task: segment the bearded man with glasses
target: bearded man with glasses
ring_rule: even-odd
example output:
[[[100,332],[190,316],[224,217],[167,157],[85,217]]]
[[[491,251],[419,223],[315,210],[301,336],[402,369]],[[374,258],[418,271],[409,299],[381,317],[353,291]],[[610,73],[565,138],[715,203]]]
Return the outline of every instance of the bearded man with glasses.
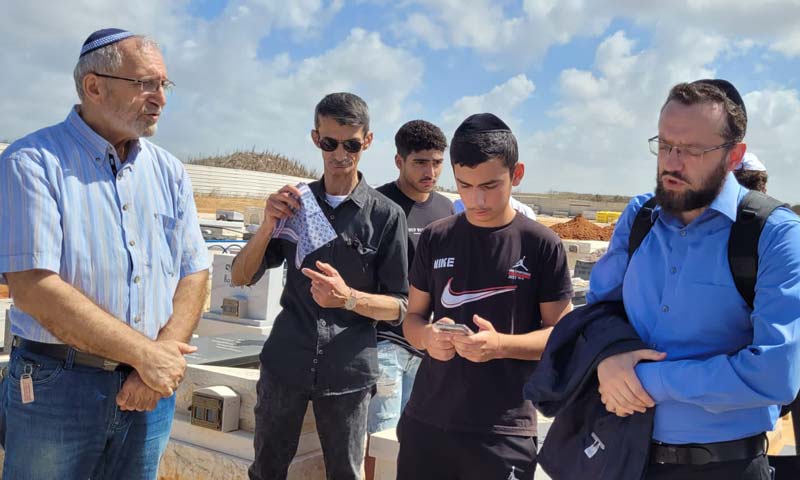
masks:
[[[725,80],[700,80],[673,86],[660,113],[657,136],[649,139],[650,149],[657,159],[657,181],[655,193],[634,197],[618,222],[607,253],[592,270],[588,302],[622,301],[631,324],[649,348],[607,357],[598,366],[599,394],[607,410],[621,417],[642,414],[653,408],[654,420],[646,479],[770,479],[765,432],[775,428],[780,406],[792,402],[800,387],[800,233],[800,221],[788,208],[778,207],[769,214],[757,240],[758,267],[752,304],[737,287],[728,258],[728,245],[737,212],[749,191],[741,187],[732,173],[743,160],[747,119],[744,102],[734,86]],[[652,225],[643,238],[638,235],[642,218]],[[629,244],[638,245],[637,249],[629,254]],[[652,197],[656,205],[649,211]]]
[[[322,152],[324,176],[308,186],[313,198],[303,197],[303,202],[316,202],[337,234],[336,238],[306,256],[299,267],[295,265],[296,243],[272,236],[278,222],[298,213],[303,206],[300,190],[292,185],[286,185],[267,199],[263,224],[235,259],[232,268],[232,282],[238,285],[251,285],[257,282],[268,268],[280,267],[287,259],[286,283],[281,299],[282,308],[261,354],[261,375],[257,386],[256,425],[254,436],[255,460],[249,471],[251,480],[285,479],[298,447],[300,433],[309,400],[312,404],[328,477],[339,480],[360,479],[365,452],[368,405],[377,381],[376,320],[397,324],[403,320],[407,305],[407,225],[403,209],[369,186],[357,168],[362,154],[372,142],[367,104],[352,93],[333,93],[323,98],[316,107],[311,139]]]
[[[5,449],[4,477],[34,479],[156,479],[160,458],[168,442],[175,405],[175,392],[187,366],[183,355],[195,351],[188,343],[204,304],[209,263],[199,224],[189,177],[178,159],[144,138],[154,135],[171,83],[156,42],[120,29],[104,29],[87,37],[73,73],[80,104],[73,108],[64,122],[26,136],[8,147],[0,158],[0,282],[8,282],[14,303],[10,318],[14,346],[0,393],[0,439]]]

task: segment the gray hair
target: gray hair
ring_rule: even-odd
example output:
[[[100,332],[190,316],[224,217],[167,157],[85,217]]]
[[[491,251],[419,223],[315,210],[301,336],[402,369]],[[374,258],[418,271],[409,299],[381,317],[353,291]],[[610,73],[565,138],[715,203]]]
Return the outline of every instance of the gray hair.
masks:
[[[80,100],[84,100],[83,80],[87,74],[94,73],[104,73],[111,74],[117,71],[122,65],[124,60],[122,51],[119,46],[120,41],[111,44],[93,51],[79,58],[74,70],[73,75],[77,93]],[[158,43],[147,37],[138,35],[129,38],[135,39],[139,50],[159,49]]]
[[[365,101],[355,94],[344,92],[327,94],[316,106],[314,122],[315,128],[319,127],[320,116],[334,119],[339,125],[358,126],[364,126],[365,133],[369,132],[369,110]]]

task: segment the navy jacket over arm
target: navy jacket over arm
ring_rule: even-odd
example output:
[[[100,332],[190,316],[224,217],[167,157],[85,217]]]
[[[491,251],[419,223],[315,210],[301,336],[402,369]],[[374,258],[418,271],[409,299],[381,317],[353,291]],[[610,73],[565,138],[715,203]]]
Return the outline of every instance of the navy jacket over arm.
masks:
[[[585,478],[622,480],[643,478],[647,464],[653,424],[654,409],[648,409],[645,414],[636,414],[623,418],[607,411],[599,398],[596,368],[600,361],[615,354],[647,348],[628,321],[622,302],[603,302],[584,306],[572,312],[559,321],[551,334],[537,369],[524,387],[525,398],[530,399],[543,415],[556,417],[538,456],[539,465],[555,480]]]

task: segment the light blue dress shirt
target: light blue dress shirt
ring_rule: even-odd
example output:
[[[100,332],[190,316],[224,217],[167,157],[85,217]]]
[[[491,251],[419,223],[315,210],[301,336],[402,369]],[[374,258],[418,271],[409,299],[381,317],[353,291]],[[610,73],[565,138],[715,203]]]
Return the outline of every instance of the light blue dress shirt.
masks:
[[[171,316],[173,296],[180,277],[209,268],[208,253],[201,233],[189,177],[179,160],[145,139],[134,142],[126,162],[121,164],[113,146],[91,129],[74,108],[64,122],[35,132],[10,145],[0,156],[0,282],[6,283],[4,273],[40,269],[54,272],[112,315],[153,340]],[[12,309],[10,316],[12,334],[40,342],[59,343],[57,339],[34,319],[19,309]]]
[[[653,439],[668,443],[706,443],[739,439],[773,429],[781,404],[791,403],[800,387],[800,220],[789,210],[781,207],[769,217],[760,238],[758,249],[759,261],[754,307],[751,311],[736,289],[727,259],[728,238],[739,203],[747,192],[729,173],[721,192],[707,210],[690,224],[684,225],[676,218],[657,208],[653,215],[657,220],[628,265],[628,242],[631,226],[637,212],[653,194],[634,197],[618,222],[608,250],[592,271],[588,302],[624,299],[625,308],[631,322],[643,340],[654,349],[667,353],[666,361],[639,363],[636,372],[643,386],[656,402]]]

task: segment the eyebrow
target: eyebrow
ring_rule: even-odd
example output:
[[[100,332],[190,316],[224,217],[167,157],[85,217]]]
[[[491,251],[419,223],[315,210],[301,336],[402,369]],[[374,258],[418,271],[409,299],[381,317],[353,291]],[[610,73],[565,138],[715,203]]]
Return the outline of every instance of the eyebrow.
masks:
[[[477,185],[478,186],[489,186],[493,184],[497,184],[503,180],[501,178],[497,178]],[[456,181],[460,183],[465,185],[472,186],[471,184],[460,179],[456,177]]]
[[[444,158],[433,158],[433,159],[417,157],[412,157],[412,161],[422,162],[426,162],[430,161],[435,162],[443,162]]]

